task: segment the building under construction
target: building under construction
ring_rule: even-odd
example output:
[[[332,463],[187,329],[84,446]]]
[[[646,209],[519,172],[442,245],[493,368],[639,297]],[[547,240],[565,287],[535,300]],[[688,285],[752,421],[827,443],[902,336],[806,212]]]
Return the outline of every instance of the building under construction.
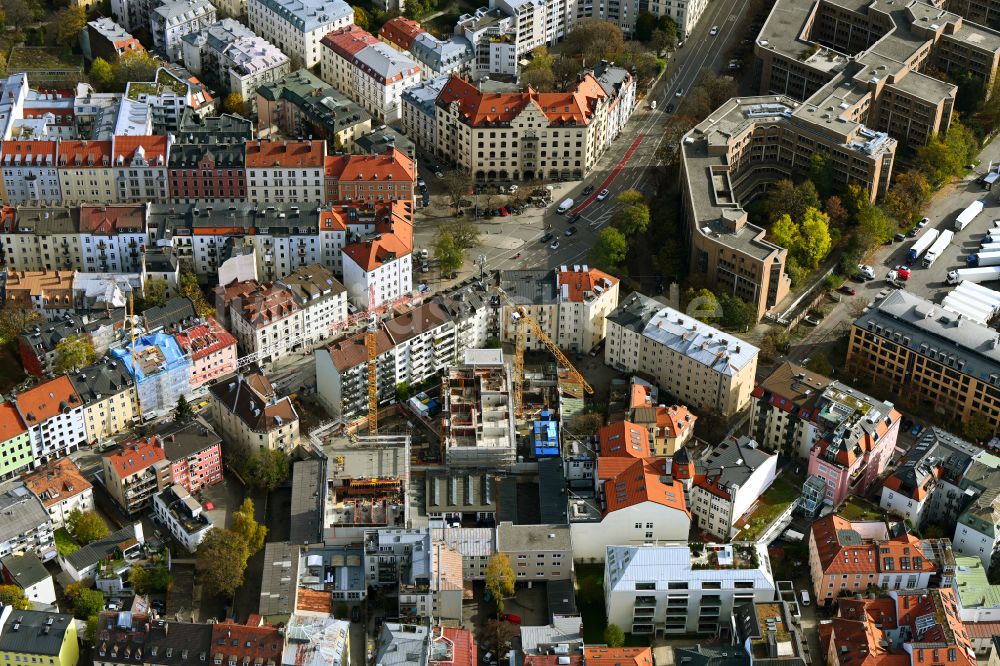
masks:
[[[448,467],[481,467],[486,468],[509,467],[516,461],[516,431],[509,370],[504,361],[502,351],[497,349],[473,349],[465,351],[465,363],[451,368],[443,380],[442,391],[443,406],[442,419],[442,454]]]
[[[162,332],[137,337],[133,344],[120,348],[112,349],[110,353],[123,361],[126,368],[135,379],[140,406],[144,417],[154,418],[174,409],[181,394],[189,397],[190,390],[191,360],[183,352],[173,336]]]

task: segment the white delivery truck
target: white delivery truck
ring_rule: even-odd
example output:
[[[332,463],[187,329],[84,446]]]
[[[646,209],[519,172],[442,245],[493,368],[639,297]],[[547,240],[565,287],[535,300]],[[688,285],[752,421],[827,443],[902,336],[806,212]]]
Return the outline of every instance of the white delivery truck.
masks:
[[[574,202],[572,198],[568,198],[559,205],[557,212],[560,214],[564,214],[570,210],[573,206]]]
[[[974,283],[978,283],[996,280],[1000,280],[1000,266],[985,266],[983,267],[959,269],[950,271],[947,276],[947,280],[949,284],[957,284],[963,281],[969,281]]]
[[[961,231],[969,225],[984,209],[984,200],[977,200],[971,204],[961,213],[957,216],[955,223],[955,230]]]
[[[954,236],[954,232],[950,230],[943,230],[940,234],[935,242],[926,252],[923,257],[922,263],[924,267],[930,267],[940,256],[950,244]]]
[[[969,267],[979,267],[1000,265],[1000,251],[993,251],[989,252],[981,252],[967,256],[967,263]]]
[[[938,229],[930,228],[925,231],[922,235],[915,240],[913,245],[908,252],[907,263],[910,264],[918,259],[934,242],[937,238],[939,234]]]

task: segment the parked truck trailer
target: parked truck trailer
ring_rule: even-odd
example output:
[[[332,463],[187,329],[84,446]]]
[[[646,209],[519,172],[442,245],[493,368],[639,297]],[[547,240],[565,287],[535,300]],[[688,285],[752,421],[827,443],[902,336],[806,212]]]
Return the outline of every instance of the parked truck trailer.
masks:
[[[977,200],[971,204],[961,213],[957,216],[955,223],[955,230],[960,231],[966,228],[984,209],[984,200]]]
[[[966,281],[975,283],[979,283],[996,280],[1000,280],[1000,266],[989,266],[987,267],[967,268],[950,271],[947,276],[947,280],[949,284],[957,284]]]
[[[954,232],[950,230],[944,230],[939,235],[937,239],[924,255],[922,261],[924,267],[930,267],[940,256],[950,244],[954,236]]]
[[[908,263],[915,262],[934,242],[937,238],[939,234],[937,229],[932,228],[926,230],[922,235],[915,240],[909,251],[907,258]]]

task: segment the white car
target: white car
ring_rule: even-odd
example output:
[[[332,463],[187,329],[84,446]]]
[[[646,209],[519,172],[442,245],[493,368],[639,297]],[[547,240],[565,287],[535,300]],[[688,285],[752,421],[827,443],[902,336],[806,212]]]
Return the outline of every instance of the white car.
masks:
[[[560,246],[560,242],[557,238],[549,246],[551,250],[557,250]]]
[[[510,194],[514,194],[518,189],[518,185],[514,184],[511,184],[507,189]]]
[[[860,274],[869,279],[874,279],[875,275],[874,270],[872,266],[863,264],[858,264],[858,270]]]
[[[716,36],[719,32],[719,27],[717,26],[713,26],[710,31],[710,36]]]
[[[602,201],[606,199],[610,194],[610,191],[607,189],[603,189],[602,191],[598,193],[597,198],[596,196],[597,201]]]
[[[683,87],[679,88],[678,88],[675,94],[676,97],[682,97],[684,93],[684,91]]]
[[[931,220],[927,217],[923,217],[917,224],[917,228],[922,228],[926,226],[930,221]]]

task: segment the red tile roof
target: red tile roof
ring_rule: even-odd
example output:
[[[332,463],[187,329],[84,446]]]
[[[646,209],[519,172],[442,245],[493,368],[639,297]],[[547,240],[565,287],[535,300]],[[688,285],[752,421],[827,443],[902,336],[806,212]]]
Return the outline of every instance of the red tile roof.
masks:
[[[235,656],[237,664],[242,664],[244,658],[248,658],[248,664],[256,664],[258,657],[264,665],[270,662],[281,663],[284,639],[278,628],[271,626],[251,626],[229,622],[214,624],[212,628],[212,655],[223,655],[222,663],[227,663],[230,656]]]
[[[284,141],[263,140],[246,142],[246,168],[268,168],[272,167],[287,168],[303,167],[318,168],[324,168],[325,158],[324,140]]]
[[[693,428],[698,417],[691,413],[689,409],[685,406],[672,405],[668,407],[658,406],[656,414],[658,431],[656,436],[664,436],[670,438],[675,438],[683,434],[687,431]]]
[[[9,402],[0,403],[0,442],[4,442],[28,431],[23,421],[16,408]]]
[[[140,438],[124,443],[120,449],[107,453],[104,457],[118,476],[124,478],[140,472],[158,462],[167,459],[161,441],[155,436]]]
[[[208,317],[205,323],[193,327],[181,333],[176,334],[175,338],[181,348],[186,354],[191,353],[192,359],[200,359],[231,346],[236,346],[237,342],[234,336],[221,326],[215,318]]]
[[[584,660],[587,666],[652,666],[653,660],[651,648],[647,647],[621,647],[617,648],[605,647],[584,647]]]
[[[51,380],[42,383],[18,395],[14,399],[15,404],[25,424],[30,428],[62,412],[82,407],[82,402],[72,385],[67,375],[62,375]]]
[[[92,486],[90,482],[86,480],[79,468],[70,458],[64,457],[49,463],[29,473],[22,475],[22,481],[31,492],[38,497],[45,507],[49,507],[63,501],[90,490]]]
[[[557,287],[562,294],[562,287],[566,286],[566,294],[570,302],[584,302],[586,292],[604,291],[618,284],[618,279],[595,268],[590,268],[586,271],[567,270],[559,272],[557,276]]]
[[[858,539],[842,540],[839,531],[854,531],[850,522],[833,513],[813,523],[812,536],[815,541],[818,555],[822,569],[825,574],[847,574],[878,573],[878,559],[877,546],[869,540],[863,540],[857,545],[852,545]]]
[[[56,163],[57,146],[59,142],[53,141],[3,141],[0,145],[0,152],[2,152],[2,160],[4,164],[17,164],[39,166],[47,164],[54,167]]]
[[[376,182],[405,181],[416,182],[414,161],[398,149],[390,148],[381,154],[371,155],[343,155],[327,156],[325,161],[326,177],[334,180],[348,182]]]
[[[130,163],[138,150],[142,148],[146,162],[151,165],[166,166],[168,154],[168,142],[166,136],[158,135],[148,135],[146,136],[115,136],[113,144],[113,155],[116,162],[120,159],[126,164]]]
[[[345,245],[342,252],[364,270],[369,272],[387,263],[411,253],[413,244],[412,204],[408,201],[393,202],[391,216],[376,222],[375,227],[377,235],[372,238]]]
[[[935,561],[924,558],[921,539],[909,534],[905,534],[896,538],[878,543],[878,552],[880,571],[885,572],[932,572],[937,569]],[[902,567],[904,560],[910,560],[905,571]]]
[[[368,46],[379,43],[379,40],[363,29],[356,25],[352,25],[330,32],[321,40],[321,44],[333,50],[337,55],[348,60],[352,60],[355,54]]]
[[[647,429],[628,421],[621,421],[603,427],[599,430],[600,456],[605,457],[626,457],[643,459],[651,456]]]
[[[416,38],[425,31],[418,22],[401,16],[398,16],[386,22],[379,31],[379,36],[402,49],[408,51]]]
[[[287,288],[275,285],[260,287],[254,291],[244,296],[241,312],[242,317],[257,328],[261,328],[282,320],[290,316],[300,309],[291,291]]]
[[[87,141],[63,140],[59,142],[58,159],[59,166],[79,168],[94,167],[107,167],[111,165],[112,159],[112,141]]]
[[[449,663],[455,666],[477,666],[478,661],[477,656],[477,648],[476,643],[471,632],[464,629],[449,627],[443,627],[441,630],[445,638],[449,640],[453,644],[452,658]]]
[[[593,75],[588,73],[577,85],[575,90],[567,92],[539,93],[529,87],[526,91],[514,93],[483,93],[471,83],[453,74],[438,97],[437,103],[446,108],[454,103],[458,105],[458,112],[463,121],[474,126],[496,123],[505,124],[510,122],[529,104],[535,104],[549,121],[571,126],[576,125],[586,125],[592,117],[598,103],[608,97]]]
[[[649,501],[679,510],[689,515],[684,501],[684,489],[681,483],[666,475],[664,459],[644,459],[635,461],[620,473],[604,482],[605,514]]]
[[[143,233],[145,229],[145,222],[146,212],[145,205],[125,205],[103,206],[85,205],[80,207],[80,232],[85,233],[111,235],[118,233]]]

